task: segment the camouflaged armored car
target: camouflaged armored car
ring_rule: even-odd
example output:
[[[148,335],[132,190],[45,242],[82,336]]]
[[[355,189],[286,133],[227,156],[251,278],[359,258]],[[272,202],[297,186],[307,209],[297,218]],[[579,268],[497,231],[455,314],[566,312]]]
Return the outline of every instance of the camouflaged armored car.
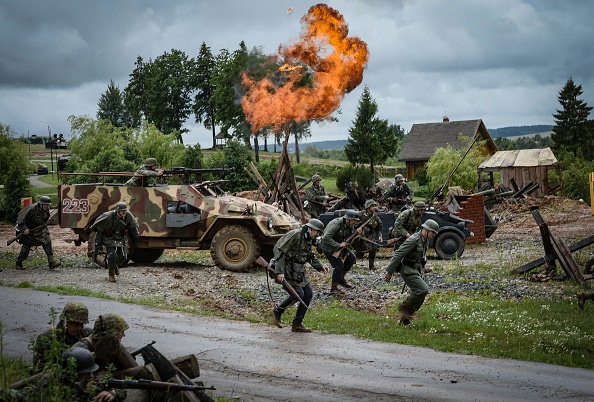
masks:
[[[88,255],[101,265],[101,260],[97,258],[94,248],[94,233],[89,228],[103,212],[114,210],[116,202],[125,201],[139,224],[140,240],[127,239],[127,259],[137,263],[150,263],[156,261],[165,249],[190,248],[201,250],[209,249],[213,260],[219,268],[237,272],[244,271],[253,266],[256,259],[261,255],[266,258],[272,257],[272,249],[277,240],[288,231],[301,226],[300,222],[290,215],[271,205],[226,194],[219,187],[220,182],[204,182],[197,184],[159,184],[142,187],[129,187],[122,184],[96,184],[102,180],[102,174],[85,174],[95,178],[95,184],[73,184],[59,186],[59,209],[58,216],[60,227],[71,228],[78,237],[73,240],[78,246],[88,241]]]

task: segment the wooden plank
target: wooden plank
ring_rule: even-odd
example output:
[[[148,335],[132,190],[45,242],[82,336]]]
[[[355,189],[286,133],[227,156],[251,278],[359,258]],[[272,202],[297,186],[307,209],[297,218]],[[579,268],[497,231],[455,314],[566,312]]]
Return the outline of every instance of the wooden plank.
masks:
[[[562,267],[568,275],[582,285],[586,285],[586,281],[579,270],[575,261],[572,256],[571,252],[563,242],[563,241],[554,235],[551,234],[551,239],[554,251]]]

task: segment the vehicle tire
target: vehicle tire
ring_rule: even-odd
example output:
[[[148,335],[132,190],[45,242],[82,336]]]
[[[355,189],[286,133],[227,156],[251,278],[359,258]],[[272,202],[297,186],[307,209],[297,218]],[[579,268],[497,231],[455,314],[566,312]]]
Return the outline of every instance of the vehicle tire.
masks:
[[[95,241],[96,233],[92,231],[88,239],[88,246],[87,253],[88,257],[98,265],[102,267],[107,269],[107,266],[105,260],[106,257],[105,254],[100,254],[93,258],[95,250]],[[127,244],[126,251],[128,258],[125,262],[120,264],[119,267],[123,267],[127,265],[131,255],[134,253],[134,248],[130,246],[130,238],[128,238]],[[105,252],[105,247],[99,252]]]
[[[465,245],[464,239],[459,235],[455,233],[451,232],[443,232],[445,233],[438,234],[434,244],[435,250],[437,254],[441,259],[448,260],[459,258],[463,253]]]
[[[222,269],[235,272],[244,272],[254,265],[254,263],[260,254],[260,246],[253,234],[249,229],[243,226],[235,225],[230,225],[222,228],[216,233],[212,240],[210,250],[212,259],[217,266]]]
[[[160,258],[164,251],[163,249],[133,248],[128,256],[129,260],[133,261],[135,263],[152,263],[156,261],[156,260]]]
[[[270,261],[274,256],[274,245],[265,244],[261,246],[260,256],[266,260],[266,261]]]

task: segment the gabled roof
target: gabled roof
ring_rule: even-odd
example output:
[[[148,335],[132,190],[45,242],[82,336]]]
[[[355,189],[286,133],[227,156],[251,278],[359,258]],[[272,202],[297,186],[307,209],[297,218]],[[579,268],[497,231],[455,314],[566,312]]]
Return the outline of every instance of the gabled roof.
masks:
[[[497,148],[481,119],[475,120],[453,121],[447,121],[434,123],[414,124],[406,137],[404,145],[399,155],[399,161],[428,161],[436,149],[441,147],[445,148],[448,144],[457,149],[469,147],[458,139],[461,134],[471,139],[478,133],[481,141],[486,140],[491,153],[495,153]]]
[[[479,165],[478,169],[491,169],[498,168],[521,167],[552,166],[558,165],[558,161],[550,148],[537,149],[513,150],[507,151],[498,151],[487,160]]]

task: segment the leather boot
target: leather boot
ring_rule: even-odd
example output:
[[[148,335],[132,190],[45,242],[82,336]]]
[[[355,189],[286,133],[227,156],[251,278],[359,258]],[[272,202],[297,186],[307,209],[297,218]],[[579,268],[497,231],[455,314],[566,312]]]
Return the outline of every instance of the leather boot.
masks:
[[[348,283],[345,278],[345,273],[343,273],[341,281],[337,283],[346,289],[351,289],[354,287]]]
[[[279,309],[279,307],[277,306],[275,306],[272,311],[272,314],[273,320],[275,324],[278,328],[282,328],[283,326],[281,320],[281,316],[284,311],[284,310]]]
[[[578,305],[580,309],[583,309],[586,300],[593,300],[594,295],[593,293],[587,294],[586,294],[582,292],[577,294],[578,301]]]
[[[61,264],[61,263],[56,261],[52,261],[51,263],[50,261],[48,265],[50,270],[52,270],[62,265]]]
[[[22,264],[22,261],[21,260],[17,260],[16,263],[15,269],[19,270],[23,270],[25,269]]]
[[[338,296],[340,297],[345,296],[345,293],[342,291],[338,289],[338,283],[334,282],[332,282],[331,285],[330,295],[333,296]]]
[[[370,258],[369,261],[369,270],[375,270],[375,266],[374,264],[375,260],[374,258]]]
[[[399,312],[401,313],[402,317],[407,319],[410,320],[413,318],[414,310],[409,307],[408,307],[403,304],[399,304],[398,307]]]

